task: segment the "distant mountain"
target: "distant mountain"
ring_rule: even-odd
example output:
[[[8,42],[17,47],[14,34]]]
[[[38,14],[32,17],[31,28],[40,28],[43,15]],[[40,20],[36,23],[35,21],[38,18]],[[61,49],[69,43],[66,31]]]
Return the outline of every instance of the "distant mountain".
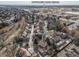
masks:
[[[62,8],[66,7],[64,8],[70,8],[74,7],[79,8],[79,5],[0,5],[0,7],[5,7],[3,6],[8,7],[9,7],[13,8],[11,7],[16,8],[46,8],[59,7],[64,7]]]

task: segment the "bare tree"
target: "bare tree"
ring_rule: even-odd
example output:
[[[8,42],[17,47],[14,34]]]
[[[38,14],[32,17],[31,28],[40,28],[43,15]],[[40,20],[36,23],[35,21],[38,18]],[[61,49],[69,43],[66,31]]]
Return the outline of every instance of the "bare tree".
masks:
[[[33,41],[34,29],[34,15],[32,15],[32,20],[33,22],[31,26],[32,27],[30,36],[29,43],[29,47],[28,50],[31,51],[29,52],[33,54],[34,52]]]
[[[42,38],[42,40],[46,40],[47,32],[47,21],[44,21],[45,26],[43,28],[44,32]]]

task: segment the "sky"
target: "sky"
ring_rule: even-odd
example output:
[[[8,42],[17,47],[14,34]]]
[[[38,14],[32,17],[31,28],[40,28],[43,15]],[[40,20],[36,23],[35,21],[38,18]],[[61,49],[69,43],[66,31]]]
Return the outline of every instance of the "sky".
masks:
[[[32,3],[32,1],[0,1],[0,5],[44,5],[44,3]],[[79,5],[79,1],[59,1],[59,3],[45,3],[45,5]]]

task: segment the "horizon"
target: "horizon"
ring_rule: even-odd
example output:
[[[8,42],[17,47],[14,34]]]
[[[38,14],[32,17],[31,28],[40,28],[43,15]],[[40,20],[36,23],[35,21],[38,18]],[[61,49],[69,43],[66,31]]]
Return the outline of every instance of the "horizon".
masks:
[[[79,1],[57,1],[60,3],[31,3],[34,1],[0,1],[0,5],[27,5],[25,6],[30,5],[34,5],[38,6],[47,5],[54,5],[52,6],[57,5],[79,5]]]

